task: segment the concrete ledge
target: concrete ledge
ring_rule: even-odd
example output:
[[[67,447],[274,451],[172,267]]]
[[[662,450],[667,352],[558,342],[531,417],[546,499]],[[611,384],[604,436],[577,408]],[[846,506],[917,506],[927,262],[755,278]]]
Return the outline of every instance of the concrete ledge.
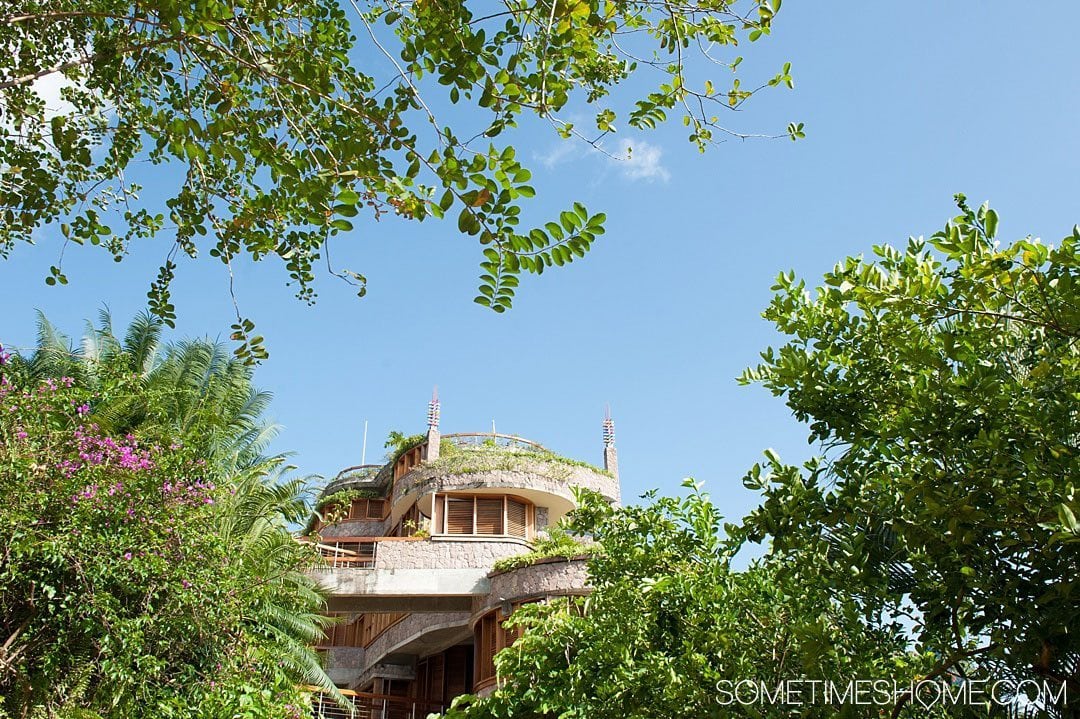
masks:
[[[383,663],[374,665],[363,672],[351,683],[350,688],[358,689],[366,685],[377,677],[388,679],[399,679],[410,680],[415,679],[415,668],[412,664],[407,665]]]
[[[412,612],[459,611],[470,608],[472,596],[488,594],[490,584],[485,568],[437,569],[424,568],[391,570],[377,568],[372,570],[354,569],[340,569],[315,575],[320,585],[330,593],[327,609],[333,612]]]

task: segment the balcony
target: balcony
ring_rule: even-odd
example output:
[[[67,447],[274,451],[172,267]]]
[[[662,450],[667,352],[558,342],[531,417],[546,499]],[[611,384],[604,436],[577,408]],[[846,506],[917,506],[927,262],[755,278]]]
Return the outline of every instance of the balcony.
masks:
[[[618,480],[610,472],[554,453],[535,442],[511,435],[468,433],[444,435],[441,440],[438,458],[429,460],[425,444],[413,449],[425,459],[400,459],[395,467],[391,496],[393,503],[391,524],[415,503],[422,513],[430,517],[432,510],[430,497],[433,493],[458,492],[510,491],[548,510],[548,520],[553,523],[573,507],[573,487],[577,486],[596,491],[611,501],[619,500]]]
[[[354,705],[350,708],[339,706],[323,693],[316,693],[312,699],[312,716],[318,719],[423,719],[431,714],[441,714],[445,705],[405,697],[355,692],[347,690],[341,691]]]
[[[429,539],[410,537],[324,537],[317,546],[326,559],[326,565],[311,572],[330,594],[327,610],[333,612],[445,612],[470,610],[472,597],[488,593],[489,587],[488,572],[496,561],[522,552],[522,540],[485,541],[483,537],[437,537]]]
[[[587,595],[591,590],[588,583],[587,555],[572,558],[554,557],[541,558],[530,564],[496,572],[490,573],[490,596],[479,599],[474,607],[473,622],[480,615],[502,606],[507,602],[521,603],[552,596]]]

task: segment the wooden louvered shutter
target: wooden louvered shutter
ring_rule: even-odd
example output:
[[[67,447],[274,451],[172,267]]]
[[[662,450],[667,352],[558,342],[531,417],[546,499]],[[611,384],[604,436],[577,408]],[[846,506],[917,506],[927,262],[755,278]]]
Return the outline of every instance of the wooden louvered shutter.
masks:
[[[514,627],[503,630],[504,634],[504,639],[503,646],[508,647],[514,644],[524,633],[524,628],[519,625],[515,625]]]
[[[491,535],[503,535],[503,497],[495,499],[476,499],[476,534]]]
[[[366,518],[371,519],[382,519],[384,511],[384,500],[369,500],[367,506],[367,511]]]
[[[442,654],[431,657],[429,661],[430,673],[430,685],[428,698],[433,701],[442,702],[444,695],[445,669],[445,660]]]
[[[491,613],[482,618],[478,626],[477,659],[478,657],[476,682],[481,682],[495,677],[494,656],[498,652],[497,638],[497,620],[495,614]]]
[[[485,649],[490,666],[489,677],[495,677],[494,655],[500,650],[498,641],[499,627],[496,615],[493,614],[485,619],[487,636],[486,638],[487,642]]]
[[[481,651],[482,656],[481,665],[481,680],[489,679],[495,676],[495,656],[499,649],[499,623],[493,612],[484,617],[484,641]]]
[[[473,499],[446,498],[446,534],[473,534]]]
[[[468,685],[468,677],[467,662],[469,658],[465,647],[457,646],[446,650],[445,683],[446,699],[450,699],[459,695],[467,693],[470,689]]]
[[[417,662],[416,678],[412,685],[412,689],[409,695],[416,698],[425,699],[429,698],[430,679],[428,661],[427,659],[423,659]]]
[[[506,534],[513,536],[524,538],[526,537],[526,528],[527,508],[525,504],[516,500],[508,498],[506,510]]]

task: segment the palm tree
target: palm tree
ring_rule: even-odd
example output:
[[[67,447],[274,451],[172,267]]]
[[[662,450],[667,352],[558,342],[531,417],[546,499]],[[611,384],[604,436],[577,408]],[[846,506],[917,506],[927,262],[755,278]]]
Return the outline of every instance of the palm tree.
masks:
[[[131,391],[102,393],[87,418],[112,435],[132,434],[191,445],[227,479],[231,494],[217,505],[213,529],[235,549],[235,569],[259,589],[255,606],[243,620],[253,636],[259,637],[263,654],[298,683],[317,686],[347,704],[323,669],[313,648],[332,620],[319,613],[326,603],[324,594],[304,570],[314,562],[309,546],[298,543],[289,528],[304,520],[309,512],[305,479],[286,477],[295,468],[286,464],[285,454],[267,455],[267,448],[279,429],[264,417],[272,395],[253,388],[251,369],[233,358],[220,344],[206,339],[162,344],[163,323],[145,312],[135,317],[122,340],[115,335],[109,311],[101,310],[97,325],[88,322],[84,337],[76,346],[39,312],[37,348],[28,356],[14,356],[11,369],[32,379],[71,377],[89,390],[116,385],[117,378]]]

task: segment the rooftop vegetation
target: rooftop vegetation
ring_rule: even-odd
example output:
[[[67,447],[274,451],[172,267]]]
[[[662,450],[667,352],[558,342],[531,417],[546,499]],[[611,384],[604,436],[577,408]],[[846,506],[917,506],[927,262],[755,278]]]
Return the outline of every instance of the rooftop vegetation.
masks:
[[[590,556],[599,550],[599,545],[593,542],[580,539],[572,536],[560,528],[554,528],[549,533],[548,537],[537,540],[532,551],[499,560],[493,565],[493,571],[497,573],[530,566],[547,559],[560,558],[569,561],[586,555]]]
[[[427,437],[425,433],[421,433],[410,435],[406,435],[399,431],[395,430],[390,432],[384,446],[389,449],[386,457],[388,463],[393,464],[406,452],[422,444],[426,441]]]
[[[315,507],[316,511],[335,505],[347,505],[357,499],[383,499],[382,493],[369,489],[349,489],[336,492],[323,498],[319,499]]]
[[[567,477],[572,467],[580,467],[606,476],[613,477],[611,472],[588,463],[562,456],[550,451],[500,447],[493,442],[484,445],[463,447],[445,439],[440,443],[440,455],[438,459],[428,463],[428,467],[449,473],[464,474],[488,471],[520,469],[525,463],[538,462],[559,465],[566,468]]]
[[[307,535],[314,531],[317,518],[321,517],[323,523],[328,525],[336,523],[347,517],[351,501],[358,499],[380,499],[384,497],[378,491],[367,489],[348,489],[339,491],[321,498],[317,502],[303,529],[302,534]]]

